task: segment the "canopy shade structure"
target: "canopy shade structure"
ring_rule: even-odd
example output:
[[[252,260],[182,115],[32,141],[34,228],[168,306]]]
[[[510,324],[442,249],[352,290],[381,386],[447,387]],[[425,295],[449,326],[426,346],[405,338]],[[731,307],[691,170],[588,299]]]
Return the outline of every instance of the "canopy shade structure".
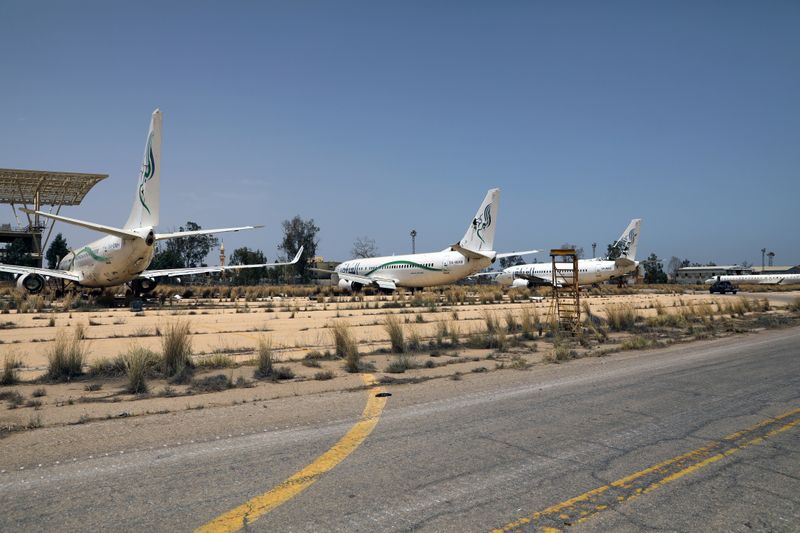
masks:
[[[90,189],[100,181],[109,176],[105,174],[94,174],[8,169],[0,169],[0,204],[36,205],[38,199],[38,206],[47,205],[55,206],[68,205],[72,206],[79,205]]]
[[[109,176],[105,174],[97,174],[11,169],[0,169],[0,204],[8,204],[12,206],[18,227],[13,229],[10,224],[3,224],[0,233],[0,242],[9,242],[20,237],[29,244],[29,248],[41,262],[42,254],[52,231],[52,222],[48,228],[38,215],[27,215],[27,225],[22,226],[16,209],[16,205],[40,211],[43,206],[50,206],[50,212],[58,213],[63,205],[72,206],[79,205],[90,190],[99,182]],[[42,233],[47,228],[47,236],[42,240]]]

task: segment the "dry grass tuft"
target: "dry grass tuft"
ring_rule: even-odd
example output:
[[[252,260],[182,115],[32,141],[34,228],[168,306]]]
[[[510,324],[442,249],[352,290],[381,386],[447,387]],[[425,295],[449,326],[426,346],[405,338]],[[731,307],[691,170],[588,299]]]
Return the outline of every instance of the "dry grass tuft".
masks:
[[[5,354],[4,359],[3,372],[1,377],[0,375],[0,385],[12,385],[18,382],[17,368],[19,368],[22,364],[16,352],[13,351]]]
[[[389,338],[392,353],[404,353],[406,350],[406,346],[404,337],[403,326],[395,314],[389,314],[385,319],[383,323],[384,328]]]
[[[133,347],[125,354],[124,359],[128,381],[127,392],[133,394],[144,394],[148,392],[149,388],[146,381],[147,375],[160,365],[159,356],[154,352],[145,348],[139,347]]]
[[[166,326],[162,339],[162,366],[164,374],[168,377],[172,377],[185,372],[193,367],[191,357],[192,347],[189,322],[177,321]]]
[[[83,365],[87,355],[88,348],[84,339],[84,326],[79,323],[74,328],[71,336],[63,329],[57,334],[53,345],[50,349],[48,355],[48,362],[47,379],[54,381],[67,381],[82,374]]]
[[[608,306],[606,309],[607,320],[610,328],[614,331],[630,331],[634,327],[637,317],[636,309],[631,304],[618,304],[620,305]]]
[[[260,335],[258,340],[257,351],[257,367],[254,373],[254,378],[261,379],[272,377],[274,370],[274,364],[275,360],[272,341],[271,338]]]
[[[330,329],[331,335],[333,339],[335,347],[335,353],[337,357],[345,359],[345,369],[351,373],[358,373],[361,369],[360,355],[358,351],[357,341],[352,333],[349,325],[344,322],[334,321]]]

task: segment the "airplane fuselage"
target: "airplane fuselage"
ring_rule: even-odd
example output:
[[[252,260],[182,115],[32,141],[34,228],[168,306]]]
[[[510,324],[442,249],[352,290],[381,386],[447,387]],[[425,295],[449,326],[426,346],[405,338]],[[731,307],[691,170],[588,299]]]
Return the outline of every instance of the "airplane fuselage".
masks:
[[[754,274],[750,275],[729,275],[717,276],[705,280],[705,283],[713,283],[717,281],[728,281],[732,283],[753,284],[772,284],[779,285],[800,284],[800,274]]]
[[[443,251],[430,253],[377,257],[350,260],[342,263],[335,268],[335,276],[350,274],[367,277],[376,277],[392,279],[398,287],[419,288],[447,284],[460,280],[485,268],[492,263],[491,258],[469,258],[456,251]],[[333,283],[338,283],[338,279],[334,279]]]
[[[144,239],[122,238],[115,236],[106,236],[70,252],[59,262],[59,269],[69,271],[76,274],[80,277],[79,285],[92,288],[99,288],[120,285],[134,279],[151,264],[155,251],[155,247]],[[152,228],[145,228],[142,230],[144,238]]]
[[[638,263],[627,267],[618,266],[614,261],[598,260],[578,260],[578,284],[583,285],[598,283],[616,277],[623,276],[635,270]],[[541,279],[544,285],[552,280],[553,270],[551,262],[531,264],[519,265],[507,268],[497,276],[496,281],[504,285],[527,285],[519,275],[534,276]],[[573,274],[573,266],[568,263],[556,264],[558,282],[571,282]]]

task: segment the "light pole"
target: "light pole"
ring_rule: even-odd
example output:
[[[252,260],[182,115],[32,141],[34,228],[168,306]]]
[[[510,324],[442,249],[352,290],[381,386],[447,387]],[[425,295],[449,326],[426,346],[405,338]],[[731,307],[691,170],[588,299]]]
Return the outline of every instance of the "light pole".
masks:
[[[761,250],[762,256],[762,269],[761,273],[763,274],[764,269],[765,265],[765,258],[766,248],[762,248]]]
[[[415,252],[415,238],[417,234],[416,230],[414,229],[412,229],[410,233],[410,235],[412,239],[412,254],[416,253]]]
[[[767,253],[768,261],[768,266],[772,267],[775,254],[774,252],[770,251],[771,252]]]
[[[593,242],[592,245],[592,257],[595,258],[596,256],[596,247],[597,243],[595,242]]]

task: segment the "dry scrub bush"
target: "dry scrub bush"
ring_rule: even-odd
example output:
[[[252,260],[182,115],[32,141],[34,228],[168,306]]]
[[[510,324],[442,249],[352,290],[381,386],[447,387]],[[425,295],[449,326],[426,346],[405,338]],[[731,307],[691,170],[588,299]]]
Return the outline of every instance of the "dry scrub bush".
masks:
[[[647,348],[652,343],[649,339],[639,336],[635,336],[624,339],[621,345],[621,350],[634,350]]]
[[[47,379],[54,381],[66,381],[82,374],[82,369],[87,353],[88,348],[84,339],[84,325],[79,323],[75,326],[71,336],[64,330],[59,331],[51,348],[48,353],[48,362]]]
[[[274,370],[273,366],[275,361],[272,342],[271,338],[260,335],[258,340],[257,353],[257,367],[254,373],[254,377],[260,379],[272,377]]]
[[[613,306],[608,306],[606,309],[607,320],[610,328],[614,331],[630,331],[634,326],[636,321],[637,315],[636,309],[631,304],[621,304]]]
[[[385,372],[390,373],[403,373],[407,370],[416,368],[413,358],[403,353],[398,353],[386,367]]]
[[[189,322],[177,321],[166,326],[162,338],[162,368],[164,373],[167,377],[171,377],[183,372],[192,367],[191,353],[192,347]]]
[[[17,368],[21,366],[21,361],[18,357],[16,352],[10,352],[4,355],[3,373],[0,377],[0,385],[12,385],[18,382]]]
[[[514,314],[512,310],[507,310],[504,317],[508,333],[515,333],[519,329],[519,325]]]
[[[159,357],[155,352],[141,347],[132,347],[124,357],[124,361],[128,380],[127,391],[132,394],[142,394],[147,393],[149,389],[146,380],[148,374],[154,371],[159,365]]]
[[[224,353],[215,353],[210,356],[205,357],[196,361],[195,364],[198,368],[217,369],[235,367],[236,365],[235,361],[228,355]]]
[[[386,332],[389,337],[390,344],[392,353],[404,353],[406,349],[406,346],[404,338],[403,325],[395,314],[390,314],[385,319],[383,325]]]
[[[336,321],[331,326],[330,331],[335,347],[335,353],[337,357],[345,359],[345,368],[348,372],[353,373],[359,372],[361,367],[358,349],[357,342],[347,323]]]

